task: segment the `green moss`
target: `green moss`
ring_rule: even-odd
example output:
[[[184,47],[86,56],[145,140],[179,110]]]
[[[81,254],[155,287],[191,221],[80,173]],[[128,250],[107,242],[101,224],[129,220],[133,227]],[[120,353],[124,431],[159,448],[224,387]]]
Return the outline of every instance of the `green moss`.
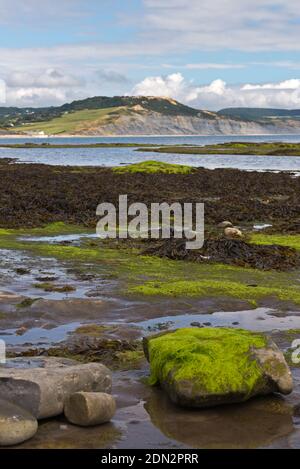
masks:
[[[40,283],[34,284],[34,286],[35,288],[44,290],[46,292],[51,292],[66,293],[76,291],[76,288],[70,285],[61,285],[63,286],[53,284],[51,283],[43,282],[45,283]]]
[[[281,300],[300,304],[300,298],[299,271],[288,272],[262,271],[220,264],[206,264],[172,260],[151,256],[140,255],[138,249],[131,249],[118,245],[114,247],[102,241],[94,242],[92,246],[85,242],[80,246],[59,245],[20,239],[24,234],[25,230],[13,230],[0,236],[0,248],[26,251],[36,256],[53,257],[64,262],[68,262],[78,270],[89,264],[89,270],[93,270],[95,276],[99,275],[103,278],[112,278],[117,280],[116,287],[120,294],[135,295],[189,296],[203,298],[224,297],[244,300],[253,306],[266,297],[275,297]],[[62,224],[56,223],[41,229],[35,229],[35,235],[54,233],[58,235],[57,230],[70,230],[74,234],[74,227]],[[53,288],[46,283],[38,286]]]
[[[129,165],[120,167],[114,167],[113,171],[117,173],[156,173],[177,174],[189,174],[194,171],[193,167],[176,164],[172,164],[155,161],[148,161]]]
[[[5,228],[0,228],[0,236],[5,236],[9,235],[14,234],[14,231],[13,230],[3,229]]]
[[[54,222],[41,227],[30,228],[10,229],[6,229],[0,228],[0,245],[6,243],[13,243],[21,245],[23,243],[19,242],[15,239],[19,237],[44,236],[52,236],[70,234],[77,234],[91,232],[95,232],[87,227],[77,225],[67,224],[63,222]]]
[[[285,334],[290,335],[300,335],[300,329],[290,329],[285,331],[284,330]]]
[[[269,245],[276,244],[286,246],[300,250],[300,235],[291,235],[271,234],[255,233],[251,235],[251,242],[256,244],[265,245]]]
[[[116,353],[117,364],[117,368],[122,369],[133,369],[139,367],[141,364],[145,359],[143,350],[139,349],[141,350],[130,350],[119,352]]]
[[[84,233],[89,231],[86,227],[77,225],[67,224],[63,222],[55,222],[46,225],[42,227],[40,227],[29,229],[22,230],[24,234],[32,235],[46,235],[44,236],[51,235],[77,234]]]
[[[266,346],[266,339],[263,335],[247,331],[227,328],[208,328],[192,329],[186,328],[159,336],[148,341],[148,347],[151,371],[150,381],[152,385],[170,380],[177,382],[192,380],[193,390],[216,395],[230,392],[242,392],[247,397],[251,395],[261,380],[262,372],[256,361],[251,358],[251,352],[254,348],[258,349]]]
[[[27,298],[21,302],[17,304],[17,308],[27,308],[31,306],[37,301],[41,298]]]
[[[74,332],[74,333],[78,334],[87,335],[91,337],[97,337],[101,336],[106,332],[112,332],[114,328],[113,326],[100,325],[94,324],[86,324],[88,325],[83,325],[77,328]]]
[[[290,300],[297,304],[300,304],[300,290],[299,286],[287,286],[283,288],[279,285],[267,286],[258,286],[254,288],[241,282],[228,280],[225,278],[218,280],[184,280],[164,282],[158,282],[152,281],[146,282],[142,285],[136,286],[131,289],[131,292],[145,295],[182,296],[213,297],[218,296],[231,297],[248,301],[252,306],[257,306],[257,300],[266,297],[275,296],[281,300],[286,301]]]
[[[287,363],[291,368],[300,368],[300,361],[299,363],[295,363],[293,359],[292,360],[292,356],[296,349],[290,348],[285,351],[284,356]],[[297,354],[297,359],[299,356],[299,354]]]

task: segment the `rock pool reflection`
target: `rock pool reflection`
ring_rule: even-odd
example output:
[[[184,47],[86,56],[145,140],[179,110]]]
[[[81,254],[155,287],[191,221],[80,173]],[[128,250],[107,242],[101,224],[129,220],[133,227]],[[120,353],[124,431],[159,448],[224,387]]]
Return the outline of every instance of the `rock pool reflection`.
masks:
[[[276,396],[257,398],[243,404],[222,406],[217,408],[197,410],[184,409],[173,405],[164,392],[156,388],[145,403],[145,408],[149,415],[153,424],[165,435],[169,438],[179,441],[192,448],[255,448],[268,447],[274,441],[290,434],[294,431],[293,416],[293,408],[281,398]]]

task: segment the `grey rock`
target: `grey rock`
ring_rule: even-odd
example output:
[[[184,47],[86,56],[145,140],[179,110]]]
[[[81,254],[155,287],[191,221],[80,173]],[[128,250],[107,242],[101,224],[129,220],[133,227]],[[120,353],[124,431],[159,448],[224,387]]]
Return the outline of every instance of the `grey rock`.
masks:
[[[18,406],[4,400],[0,399],[0,446],[10,446],[19,444],[33,437],[37,431],[38,427],[37,421],[30,413]]]
[[[20,361],[16,362],[16,368],[13,368],[13,361],[12,359],[6,367],[0,367],[0,398],[21,406],[32,414],[36,418],[41,419],[55,416],[63,413],[64,402],[67,397],[75,392],[84,391],[101,392],[110,393],[112,384],[111,374],[107,367],[99,363],[92,363],[84,364],[74,361],[46,358],[39,358],[35,360],[28,360],[29,367],[21,368]],[[37,366],[33,366],[35,361]]]
[[[189,324],[193,327],[202,327],[201,323],[199,322],[192,322]]]
[[[103,424],[111,420],[116,411],[116,404],[114,399],[110,394],[95,392],[79,392],[73,394],[66,399],[64,409],[65,417],[73,424],[81,426],[91,426]]]
[[[272,384],[277,386],[279,392],[286,395],[291,393],[293,390],[293,380],[291,372],[288,366],[282,353],[274,342],[270,340],[267,348],[258,349],[254,350],[253,355],[257,360],[263,370],[265,375],[269,380]]]

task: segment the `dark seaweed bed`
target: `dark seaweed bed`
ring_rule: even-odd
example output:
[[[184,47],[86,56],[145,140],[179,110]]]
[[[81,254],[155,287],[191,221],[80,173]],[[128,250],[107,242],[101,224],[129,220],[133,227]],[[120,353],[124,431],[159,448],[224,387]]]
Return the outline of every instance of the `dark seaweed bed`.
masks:
[[[2,160],[0,164],[0,226],[5,227],[38,226],[51,222],[60,221],[95,226],[97,219],[95,214],[97,205],[102,202],[111,202],[117,205],[119,194],[128,194],[129,203],[138,201],[149,204],[153,202],[205,202],[205,220],[209,225],[228,219],[236,223],[266,221],[284,226],[284,231],[299,232],[300,206],[300,179],[287,173],[249,172],[232,169],[218,169],[212,170],[201,168],[197,169],[191,174],[152,174],[140,173],[116,174],[110,168],[88,167],[66,167],[35,164],[15,164]]]

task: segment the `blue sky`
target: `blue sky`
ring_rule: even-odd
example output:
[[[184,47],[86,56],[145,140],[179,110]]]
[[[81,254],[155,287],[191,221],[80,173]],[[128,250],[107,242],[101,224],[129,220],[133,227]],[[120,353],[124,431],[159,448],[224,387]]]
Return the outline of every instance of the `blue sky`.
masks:
[[[300,2],[296,0],[178,0],[28,0],[0,0],[0,78],[7,83],[6,104],[24,106],[54,105],[80,98],[95,95],[141,94],[155,95],[161,94],[170,96],[195,107],[215,109],[228,106],[300,107]]]

